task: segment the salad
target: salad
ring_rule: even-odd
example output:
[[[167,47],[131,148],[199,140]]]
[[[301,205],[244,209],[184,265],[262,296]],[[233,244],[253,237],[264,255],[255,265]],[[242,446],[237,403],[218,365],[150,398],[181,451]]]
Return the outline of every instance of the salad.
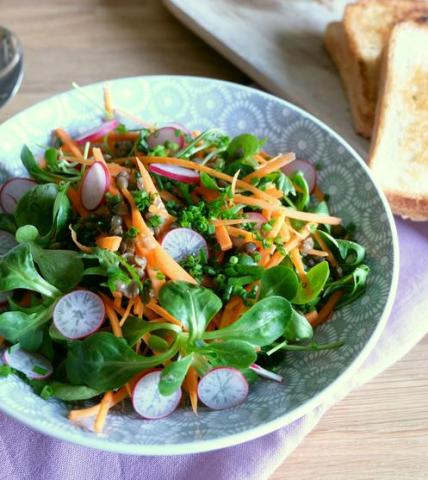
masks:
[[[364,263],[365,248],[352,240],[354,225],[343,226],[340,218],[329,214],[328,200],[317,184],[316,168],[291,153],[270,155],[263,150],[264,141],[249,133],[231,138],[218,128],[196,133],[175,122],[157,128],[132,117],[134,128],[119,121],[128,113],[112,109],[110,95],[106,89],[102,125],[75,138],[59,127],[53,133],[52,143],[38,159],[27,146],[23,146],[21,159],[31,178],[12,178],[0,189],[0,317],[1,375],[18,374],[44,399],[57,398],[70,404],[69,420],[76,422],[91,419],[95,432],[101,432],[110,409],[130,397],[135,411],[144,418],[157,420],[173,412],[180,403],[189,404],[196,414],[199,402],[212,409],[232,408],[245,400],[251,383],[259,376],[278,383],[284,381],[277,368],[288,351],[309,351],[340,348],[342,341],[320,345],[313,338],[315,328],[329,319],[333,311],[355,300],[364,290],[369,269]]]

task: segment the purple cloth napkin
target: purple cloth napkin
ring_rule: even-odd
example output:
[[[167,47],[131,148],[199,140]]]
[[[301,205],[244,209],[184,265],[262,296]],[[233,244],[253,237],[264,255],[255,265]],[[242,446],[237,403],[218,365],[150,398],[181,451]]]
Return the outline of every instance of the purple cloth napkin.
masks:
[[[407,353],[428,331],[428,297],[425,293],[428,289],[428,223],[419,224],[397,219],[399,236],[401,260],[401,270],[397,297],[392,314],[376,347],[354,378],[325,403],[290,425],[262,438],[231,448],[208,453],[174,457],[140,457],[106,453],[55,440],[31,430],[0,413],[0,457],[2,464],[0,479],[15,480],[47,480],[63,478],[70,480],[93,480],[97,479],[122,480],[135,479],[178,480],[203,478],[207,480],[229,480],[234,479],[261,480],[269,477],[272,473],[314,427],[327,409],[354,388],[369,380]]]

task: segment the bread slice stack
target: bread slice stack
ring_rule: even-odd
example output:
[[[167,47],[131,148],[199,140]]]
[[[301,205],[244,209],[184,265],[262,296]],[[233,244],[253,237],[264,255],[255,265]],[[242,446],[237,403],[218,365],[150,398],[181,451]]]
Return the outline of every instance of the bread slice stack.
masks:
[[[419,20],[407,21],[399,24],[394,28],[386,50],[380,83],[379,102],[371,149],[369,164],[376,179],[383,189],[394,212],[406,218],[422,221],[428,220],[428,17]]]
[[[406,218],[417,220],[428,220],[428,0],[361,0],[346,7],[343,21],[329,24],[325,34],[325,45],[340,73],[350,104],[355,129],[359,134],[372,139],[369,163],[378,182],[383,188],[394,212]]]
[[[354,3],[347,5],[342,22],[335,22],[328,25],[325,35],[325,45],[338,69],[343,81],[350,104],[355,130],[364,137],[370,138],[374,124],[375,113],[379,87],[379,77],[381,66],[382,53],[387,43],[393,27],[399,22],[407,19],[418,18],[428,14],[428,0],[362,0]],[[352,78],[347,80],[350,74]]]

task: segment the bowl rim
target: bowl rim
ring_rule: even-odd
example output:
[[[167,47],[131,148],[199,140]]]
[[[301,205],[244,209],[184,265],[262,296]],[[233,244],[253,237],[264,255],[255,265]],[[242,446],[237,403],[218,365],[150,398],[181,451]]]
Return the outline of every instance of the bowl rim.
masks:
[[[328,125],[310,113],[298,106],[277,96],[255,88],[228,81],[206,77],[186,75],[150,75],[123,77],[89,84],[81,88],[92,88],[122,81],[177,79],[178,80],[200,81],[208,83],[218,83],[245,90],[282,104],[302,116],[311,120],[341,144],[353,157],[370,178],[381,201],[386,214],[392,237],[392,271],[391,284],[386,303],[375,328],[367,343],[346,369],[331,383],[311,398],[289,412],[263,424],[238,433],[218,438],[175,444],[168,444],[150,445],[112,441],[99,436],[80,435],[69,430],[50,430],[49,425],[38,421],[37,417],[31,418],[11,407],[0,404],[0,411],[17,420],[36,431],[57,439],[108,452],[144,456],[159,456],[188,454],[206,452],[234,446],[264,436],[292,423],[340,392],[340,387],[351,377],[367,358],[379,339],[384,329],[392,309],[397,290],[399,273],[399,247],[397,230],[392,212],[384,194],[373,177],[369,168],[360,155],[355,149]],[[52,96],[29,107],[18,113],[0,125],[0,131],[10,123],[14,122],[16,118],[51,101],[53,98],[70,95],[75,90],[71,89]]]

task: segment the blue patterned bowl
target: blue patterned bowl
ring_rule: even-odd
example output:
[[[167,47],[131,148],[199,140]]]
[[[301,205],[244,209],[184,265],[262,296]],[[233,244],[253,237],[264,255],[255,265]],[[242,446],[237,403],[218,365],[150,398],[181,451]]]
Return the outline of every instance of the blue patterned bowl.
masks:
[[[371,273],[366,294],[354,303],[339,310],[331,320],[317,330],[316,338],[320,343],[343,339],[346,345],[337,351],[289,354],[281,367],[285,380],[284,385],[260,379],[253,387],[245,404],[226,411],[210,411],[201,407],[199,415],[195,416],[189,409],[180,409],[165,419],[154,421],[143,420],[130,410],[116,410],[109,415],[104,434],[97,434],[68,422],[66,405],[53,400],[45,401],[35,395],[27,385],[14,376],[0,379],[0,409],[34,429],[61,439],[100,449],[131,454],[161,455],[198,452],[229,446],[261,436],[290,423],[335,394],[368,355],[380,335],[390,311],[396,287],[398,266],[397,239],[392,216],[384,197],[372,179],[366,166],[353,149],[319,120],[289,103],[257,90],[217,80],[188,77],[159,76],[121,79],[110,83],[115,104],[146,119],[160,124],[174,120],[196,129],[220,127],[233,136],[246,131],[269,139],[265,148],[272,153],[290,151],[321,166],[319,180],[323,191],[329,194],[332,213],[358,225],[357,240],[366,246]],[[76,91],[70,91],[43,102],[14,117],[0,127],[0,143],[2,150],[0,169],[0,182],[7,177],[24,173],[19,158],[20,147],[25,143],[34,148],[48,143],[52,128],[61,126],[76,135],[99,123],[100,113]],[[85,87],[84,92],[101,106],[102,90],[99,84]]]

